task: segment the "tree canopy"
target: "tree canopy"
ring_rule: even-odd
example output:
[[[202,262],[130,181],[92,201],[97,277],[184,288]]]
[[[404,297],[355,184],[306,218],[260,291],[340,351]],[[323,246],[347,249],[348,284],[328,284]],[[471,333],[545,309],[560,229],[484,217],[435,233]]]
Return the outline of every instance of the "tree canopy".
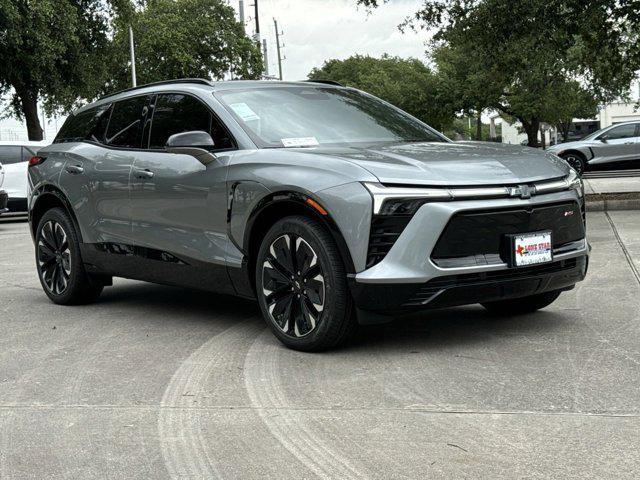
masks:
[[[421,61],[417,59],[405,59],[384,55],[380,58],[356,55],[343,60],[334,59],[326,61],[322,67],[313,69],[307,77],[312,80],[332,80],[370,93],[404,110],[436,128],[442,128],[451,122],[453,115],[453,111],[449,111],[442,107],[447,105],[437,99],[436,79],[432,71]]]
[[[117,90],[128,86],[130,79],[128,26],[132,26],[136,48],[136,65],[139,84],[175,78],[204,78],[221,79],[230,72],[236,78],[255,79],[261,76],[263,67],[260,50],[246,34],[243,25],[237,20],[234,9],[221,0],[148,0],[144,8],[138,10],[123,21],[118,22],[114,40],[113,75],[106,90]]]
[[[541,121],[552,122],[584,110],[574,102],[552,105],[565,97],[572,90],[588,103],[605,102],[626,94],[640,66],[640,0],[423,0],[421,7],[403,26],[407,27],[435,29],[433,57],[440,69],[447,71],[448,89],[460,98],[459,107],[466,109],[475,102],[477,107],[497,109],[520,120],[528,135],[530,145],[537,145],[537,132]],[[358,0],[358,3],[374,8],[384,2],[377,0]]]
[[[26,120],[29,139],[42,140],[42,130],[38,120],[37,107],[38,100],[42,100],[49,111],[62,107],[70,108],[78,97],[91,97],[98,91],[107,72],[107,60],[110,51],[109,32],[110,27],[109,18],[118,15],[119,2],[108,3],[102,0],[41,0],[32,2],[9,0],[0,0],[0,97],[10,95],[8,114]]]
[[[256,78],[262,74],[262,64],[259,50],[245,33],[244,28],[236,19],[234,10],[222,0],[43,0],[33,1],[0,0],[0,99],[8,100],[9,107],[4,115],[26,120],[29,140],[42,140],[42,130],[38,116],[38,102],[42,103],[48,113],[69,111],[85,100],[91,100],[102,94],[130,86],[128,27],[133,26],[135,36],[138,83],[182,77],[221,78],[227,71],[241,78]]]

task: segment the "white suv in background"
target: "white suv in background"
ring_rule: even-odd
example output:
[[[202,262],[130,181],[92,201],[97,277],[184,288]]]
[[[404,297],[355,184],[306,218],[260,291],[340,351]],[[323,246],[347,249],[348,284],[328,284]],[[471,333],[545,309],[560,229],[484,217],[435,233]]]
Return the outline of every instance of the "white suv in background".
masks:
[[[28,195],[27,188],[28,184],[27,173],[28,162],[31,157],[35,156],[38,150],[48,144],[48,142],[14,141],[0,141],[0,164],[3,164],[5,176],[3,188],[9,196],[8,205],[9,212],[27,212],[27,199]]]

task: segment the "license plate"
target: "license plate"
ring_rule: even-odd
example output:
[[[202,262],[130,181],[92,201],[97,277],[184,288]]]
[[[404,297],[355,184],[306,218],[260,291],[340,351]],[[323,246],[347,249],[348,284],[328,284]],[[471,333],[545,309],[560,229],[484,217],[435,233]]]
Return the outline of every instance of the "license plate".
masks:
[[[553,261],[552,242],[552,236],[551,231],[542,231],[544,232],[527,233],[511,235],[511,249],[512,266],[517,267],[535,265]]]

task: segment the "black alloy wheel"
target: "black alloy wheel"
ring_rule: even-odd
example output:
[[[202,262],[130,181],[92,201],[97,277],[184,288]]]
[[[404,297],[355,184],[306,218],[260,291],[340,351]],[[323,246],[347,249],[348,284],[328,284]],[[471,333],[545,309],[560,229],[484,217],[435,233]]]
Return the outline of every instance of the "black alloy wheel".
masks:
[[[269,246],[269,253],[263,262],[262,269],[262,287],[268,312],[274,323],[288,336],[301,337],[309,334],[317,328],[322,320],[325,298],[325,285],[323,268],[319,262],[318,256],[308,242],[292,233],[287,233],[275,239]]]
[[[72,270],[71,271],[72,262],[68,236],[61,224],[53,220],[48,220],[43,226],[37,244],[37,259],[40,276],[46,289],[51,293],[58,295],[62,295],[68,287]]]
[[[86,271],[80,253],[80,246],[74,225],[69,215],[64,209],[56,207],[45,212],[39,221],[35,234],[35,248],[37,271],[42,287],[47,295],[54,303],[66,305],[82,304],[94,301],[101,293],[105,284],[99,277],[91,276]]]
[[[264,318],[274,334],[287,347],[302,351],[318,351],[336,347],[350,338],[357,328],[354,308],[348,285],[344,262],[332,235],[324,225],[318,221],[304,216],[290,216],[277,221],[264,236],[256,258],[255,281],[257,298]]]
[[[579,176],[582,176],[586,170],[586,165],[584,160],[579,154],[570,153],[562,156],[563,159],[577,172]]]

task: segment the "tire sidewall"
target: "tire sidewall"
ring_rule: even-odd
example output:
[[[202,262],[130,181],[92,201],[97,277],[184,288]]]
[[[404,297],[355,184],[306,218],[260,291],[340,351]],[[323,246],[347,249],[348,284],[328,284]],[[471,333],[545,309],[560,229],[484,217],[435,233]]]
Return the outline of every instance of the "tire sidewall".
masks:
[[[288,217],[277,222],[267,233],[259,249],[256,264],[256,291],[259,303],[263,316],[275,335],[286,345],[299,350],[311,350],[324,343],[329,330],[336,327],[334,323],[343,321],[348,313],[348,303],[344,297],[346,293],[346,277],[343,269],[333,269],[330,265],[335,265],[335,259],[330,258],[332,249],[327,249],[324,244],[329,240],[326,235],[322,239],[315,230],[325,228],[316,222],[311,222],[303,217]],[[295,337],[285,334],[275,322],[271,319],[262,290],[262,267],[271,243],[279,237],[288,233],[301,237],[308,243],[317,255],[322,268],[325,284],[325,300],[320,322],[316,329],[303,337]]]

